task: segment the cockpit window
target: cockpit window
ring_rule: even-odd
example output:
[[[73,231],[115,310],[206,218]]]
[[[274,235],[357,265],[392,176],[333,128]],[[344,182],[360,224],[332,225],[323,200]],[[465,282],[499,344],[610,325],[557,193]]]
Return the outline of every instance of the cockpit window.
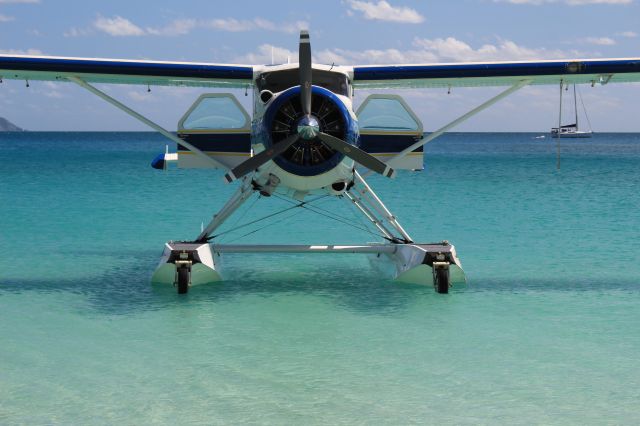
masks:
[[[268,72],[263,73],[257,78],[256,83],[259,91],[268,90],[275,93],[280,92],[294,86],[299,85],[299,69],[292,69]],[[345,96],[349,96],[348,80],[347,76],[341,73],[312,69],[312,84],[322,87],[334,93]]]

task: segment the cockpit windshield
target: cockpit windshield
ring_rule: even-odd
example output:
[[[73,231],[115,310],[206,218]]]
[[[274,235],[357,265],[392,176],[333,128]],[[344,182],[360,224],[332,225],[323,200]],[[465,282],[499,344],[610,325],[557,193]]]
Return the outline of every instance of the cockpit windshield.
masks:
[[[294,86],[299,85],[299,68],[261,73],[256,82],[259,91],[268,90],[275,93],[280,92]],[[347,76],[341,73],[322,70],[312,69],[312,79],[313,85],[319,86],[329,90],[334,93],[345,96],[349,96],[348,80]]]

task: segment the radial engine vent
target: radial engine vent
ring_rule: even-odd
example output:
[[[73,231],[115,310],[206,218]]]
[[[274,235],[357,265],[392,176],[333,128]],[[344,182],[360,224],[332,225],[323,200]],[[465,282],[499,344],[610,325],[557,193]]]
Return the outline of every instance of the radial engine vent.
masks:
[[[299,166],[316,166],[326,162],[334,156],[336,152],[316,137],[311,139],[301,138],[284,152],[281,156],[288,161]],[[338,106],[330,99],[323,95],[315,93],[312,99],[311,115],[319,122],[319,131],[344,140],[346,135],[346,123]],[[286,138],[298,132],[298,124],[304,115],[301,106],[300,95],[296,94],[287,100],[276,112],[270,129],[273,145]]]

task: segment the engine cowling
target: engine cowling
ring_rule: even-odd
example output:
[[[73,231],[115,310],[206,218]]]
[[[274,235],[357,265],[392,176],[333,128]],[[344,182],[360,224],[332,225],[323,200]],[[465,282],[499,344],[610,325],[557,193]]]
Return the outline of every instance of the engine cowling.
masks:
[[[267,149],[294,134],[300,134],[301,138],[279,156],[275,157],[273,161],[284,170],[290,173],[301,176],[315,176],[325,173],[334,168],[344,159],[344,155],[332,149],[315,136],[318,131],[326,133],[354,145],[358,144],[358,134],[357,123],[352,118],[348,109],[342,100],[329,90],[316,86],[312,86],[312,95],[311,117],[305,116],[302,110],[300,99],[300,87],[296,86],[282,92],[273,99],[267,109],[260,123],[261,141]]]

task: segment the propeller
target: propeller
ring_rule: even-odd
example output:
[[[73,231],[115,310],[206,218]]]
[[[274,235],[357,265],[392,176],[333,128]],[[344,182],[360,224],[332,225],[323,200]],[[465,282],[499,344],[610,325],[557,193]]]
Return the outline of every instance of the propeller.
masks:
[[[311,114],[312,100],[312,63],[310,41],[308,31],[302,30],[300,34],[299,49],[299,62],[300,96],[302,111],[304,115],[297,125],[296,133],[274,144],[269,148],[243,162],[225,174],[225,180],[231,182],[248,174],[283,153],[300,139],[309,140],[317,138],[334,150],[339,152],[368,168],[387,177],[394,177],[394,170],[381,161],[362,150],[340,139],[320,131],[320,125],[317,118]]]
[[[311,97],[312,74],[312,64],[310,40],[308,31],[303,30],[300,32],[299,49],[299,75],[300,79],[302,112],[307,116],[311,116],[311,105],[312,101]]]
[[[299,139],[299,134],[294,134],[286,138],[278,143],[241,163],[225,175],[225,179],[230,183],[235,180],[242,177],[261,166],[273,158],[281,154]]]
[[[325,133],[321,132],[317,136],[318,138],[333,149],[340,152],[346,156],[352,159],[356,162],[384,176],[392,178],[395,177],[395,171],[386,164],[373,156],[353,145],[347,143],[340,139]]]

